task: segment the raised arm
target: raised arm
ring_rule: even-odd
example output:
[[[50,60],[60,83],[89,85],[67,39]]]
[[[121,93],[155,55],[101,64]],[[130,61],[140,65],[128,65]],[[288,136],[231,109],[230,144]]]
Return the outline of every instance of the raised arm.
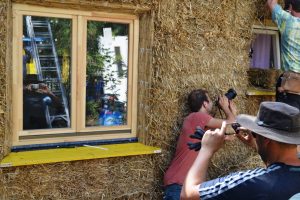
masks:
[[[267,0],[267,5],[269,8],[271,12],[272,12],[275,6],[278,2],[278,0]]]
[[[213,131],[210,130],[206,131],[202,140],[202,146],[196,159],[189,171],[187,175],[183,186],[181,192],[181,200],[191,200],[195,199],[199,200],[199,194],[198,189],[200,184],[206,181],[206,177],[208,168],[212,157],[217,150],[220,149],[224,142],[225,138],[225,134],[224,134],[226,126],[226,122],[223,122],[222,125],[221,129],[217,129]]]

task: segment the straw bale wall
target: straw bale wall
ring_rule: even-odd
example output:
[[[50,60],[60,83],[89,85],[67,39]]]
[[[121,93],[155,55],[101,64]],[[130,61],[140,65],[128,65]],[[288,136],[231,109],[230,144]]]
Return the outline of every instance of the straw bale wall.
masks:
[[[140,156],[137,157],[131,157],[115,159],[106,159],[54,164],[32,166],[13,168],[4,168],[2,179],[4,186],[2,189],[2,199],[64,199],[116,199],[120,200],[127,199],[154,199],[152,194],[155,181],[154,168],[150,168],[153,164],[153,156],[144,157]]]
[[[210,0],[206,1],[190,0],[78,0],[13,0],[13,2],[62,8],[101,10],[114,12],[135,13],[140,15],[139,75],[138,96],[138,129],[140,141],[148,145],[158,146],[162,148],[162,154],[158,155],[93,160],[0,169],[0,199],[162,199],[162,177],[173,155],[183,119],[187,115],[188,111],[185,104],[187,95],[192,89],[203,88],[207,89],[212,97],[225,93],[231,86],[237,90],[238,96],[235,101],[240,113],[248,113],[255,114],[259,103],[262,99],[245,96],[248,84],[247,71],[249,64],[248,52],[251,39],[251,27],[255,20],[271,16],[264,7],[265,0]],[[0,0],[0,81],[1,85],[0,94],[0,158],[8,153],[11,136],[10,132],[9,113],[11,91],[9,87],[9,82],[11,55],[11,13],[11,0]],[[237,141],[231,141],[226,144],[225,149],[215,156],[209,172],[210,178],[225,174],[230,171],[261,165],[260,159],[250,150]]]
[[[10,87],[9,85],[8,70],[9,70],[7,66],[10,66],[11,60],[9,56],[11,49],[11,45],[8,45],[10,38],[11,34],[10,25],[11,20],[9,17],[10,12],[9,10],[10,2],[7,0],[2,0],[0,3],[0,22],[1,26],[0,31],[0,86],[1,84],[0,91],[0,159],[2,159],[4,154],[5,155],[8,153],[9,149],[10,136],[11,136],[9,129],[10,124],[9,119],[9,103],[10,101],[8,92]]]

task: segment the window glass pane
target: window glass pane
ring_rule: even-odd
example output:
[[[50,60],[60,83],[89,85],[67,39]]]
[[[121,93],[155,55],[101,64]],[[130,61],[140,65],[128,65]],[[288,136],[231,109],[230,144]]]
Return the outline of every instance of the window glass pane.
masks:
[[[60,128],[70,127],[70,94],[71,44],[71,19],[54,18],[48,17],[23,16],[23,102],[23,130],[37,129]]]
[[[118,126],[127,124],[127,96],[128,86],[127,82],[128,76],[127,77],[128,69],[128,36],[129,24],[112,23],[95,21],[88,21],[87,26],[87,54],[86,99],[86,126]]]
[[[253,39],[250,51],[251,64],[250,67],[253,68],[268,69],[273,68],[278,69],[280,68],[280,64],[278,59],[280,55],[277,55],[277,50],[276,43],[278,39],[275,34],[260,34],[256,33],[258,34],[254,34],[254,39]]]

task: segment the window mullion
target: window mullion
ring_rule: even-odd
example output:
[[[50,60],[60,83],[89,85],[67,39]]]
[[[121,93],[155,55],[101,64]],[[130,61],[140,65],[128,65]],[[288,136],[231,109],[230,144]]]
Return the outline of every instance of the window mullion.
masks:
[[[78,109],[77,110],[78,90],[77,82],[78,56],[79,55],[78,48],[78,18],[77,16],[73,16],[72,19],[72,48],[71,52],[72,56],[71,67],[71,91],[70,106],[72,115],[71,122],[71,127],[76,133],[77,127],[77,122],[76,124]]]
[[[77,71],[77,82],[76,86],[77,92],[76,100],[77,110],[78,111],[76,117],[77,131],[80,131],[84,129],[85,125],[85,103],[86,87],[86,83],[85,79],[86,75],[86,34],[87,31],[86,20],[83,16],[78,16],[78,23],[77,34],[78,40],[77,50],[78,54],[77,59],[78,63],[76,73]]]

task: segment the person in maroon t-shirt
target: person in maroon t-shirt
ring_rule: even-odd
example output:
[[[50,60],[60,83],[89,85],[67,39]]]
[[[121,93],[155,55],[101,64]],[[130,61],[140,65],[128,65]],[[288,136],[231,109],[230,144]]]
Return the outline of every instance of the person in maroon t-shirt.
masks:
[[[164,200],[179,200],[180,198],[181,187],[182,187],[185,177],[187,173],[194,161],[198,153],[189,149],[187,143],[190,142],[195,142],[195,139],[191,139],[190,135],[194,133],[197,126],[201,127],[204,130],[209,129],[220,128],[224,119],[213,118],[210,114],[212,110],[213,103],[209,96],[207,90],[198,89],[191,92],[188,97],[188,104],[190,108],[191,112],[184,120],[180,136],[179,137],[176,149],[175,156],[165,174],[164,179],[165,192],[164,196]],[[233,102],[228,100],[226,96],[220,96],[218,103],[220,107],[224,112],[228,123],[235,121],[236,112],[236,108]]]

